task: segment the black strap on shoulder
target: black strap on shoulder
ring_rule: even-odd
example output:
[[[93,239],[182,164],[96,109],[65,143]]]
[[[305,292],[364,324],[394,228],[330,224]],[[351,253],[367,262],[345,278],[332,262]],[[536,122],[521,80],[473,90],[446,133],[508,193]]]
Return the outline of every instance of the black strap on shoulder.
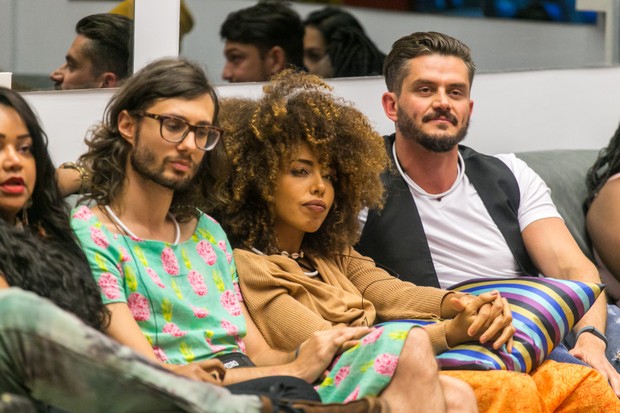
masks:
[[[439,287],[439,283],[422,223],[414,200],[406,183],[399,174],[394,165],[382,174],[382,178],[386,191],[385,207],[380,211],[370,210],[360,240],[356,248],[360,253],[371,257],[383,268],[398,278],[420,285]],[[395,162],[392,155],[392,145],[395,138],[394,134],[385,138],[386,149],[392,162]]]
[[[524,275],[533,276],[538,276],[538,271],[532,262],[527,251],[522,238],[518,218],[518,210],[520,203],[520,193],[518,183],[512,172],[505,163],[495,157],[481,154],[466,146],[458,146],[465,163],[465,173],[473,185],[494,222],[498,227],[520,268]]]

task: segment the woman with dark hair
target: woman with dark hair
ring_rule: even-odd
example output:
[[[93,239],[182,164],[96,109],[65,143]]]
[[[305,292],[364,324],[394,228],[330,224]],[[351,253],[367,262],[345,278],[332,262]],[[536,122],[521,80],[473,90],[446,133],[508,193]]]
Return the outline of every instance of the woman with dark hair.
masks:
[[[597,159],[588,172],[586,180],[588,195],[584,203],[584,210],[586,214],[586,225],[588,234],[592,243],[593,251],[601,279],[606,285],[606,292],[612,304],[607,305],[607,314],[608,320],[615,320],[620,319],[620,256],[618,252],[620,245],[620,215],[618,206],[620,198],[620,153],[620,125],[607,145],[601,150]],[[620,343],[613,332],[608,328],[608,346],[606,352],[608,359],[615,361],[614,366],[620,372]],[[615,337],[609,337],[610,333]]]
[[[52,300],[60,307],[75,314],[92,327],[102,330],[107,322],[107,313],[100,297],[85,257],[70,227],[66,206],[57,188],[54,168],[47,150],[47,138],[30,107],[18,93],[0,87],[0,135],[1,139],[0,154],[0,215],[5,227],[0,238],[0,278],[10,286],[20,287]],[[21,243],[32,243],[32,248],[20,248]],[[34,249],[42,255],[31,255]],[[10,230],[15,226],[19,230]]]
[[[618,215],[618,201],[620,197],[620,148],[620,127],[618,127],[606,148],[601,150],[596,161],[589,171],[586,180],[588,195],[584,203],[584,210],[586,214],[586,222],[588,233],[592,242],[596,260],[599,265],[601,280],[607,285],[606,292],[616,303],[620,305],[620,257],[617,253],[620,242],[620,215]]]
[[[326,78],[333,77],[347,77],[381,75],[383,63],[385,56],[366,34],[362,26],[354,16],[343,10],[333,7],[327,7],[310,13],[304,21],[305,30],[304,39],[304,64],[310,73]]]

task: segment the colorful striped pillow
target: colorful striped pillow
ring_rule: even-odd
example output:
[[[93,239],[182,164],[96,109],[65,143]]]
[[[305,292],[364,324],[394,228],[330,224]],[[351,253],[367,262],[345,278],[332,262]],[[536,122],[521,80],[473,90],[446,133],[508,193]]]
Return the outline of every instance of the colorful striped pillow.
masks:
[[[438,363],[442,369],[509,370],[528,373],[540,365],[553,349],[558,345],[593,304],[604,288],[599,284],[548,278],[519,277],[511,279],[474,279],[453,286],[451,290],[466,292],[476,295],[486,292],[497,290],[508,300],[513,316],[513,324],[517,330],[514,336],[513,353],[508,353],[504,348],[495,351],[489,343],[484,345],[477,343],[459,345],[437,356]],[[411,320],[414,324],[422,325],[429,324],[429,320]]]

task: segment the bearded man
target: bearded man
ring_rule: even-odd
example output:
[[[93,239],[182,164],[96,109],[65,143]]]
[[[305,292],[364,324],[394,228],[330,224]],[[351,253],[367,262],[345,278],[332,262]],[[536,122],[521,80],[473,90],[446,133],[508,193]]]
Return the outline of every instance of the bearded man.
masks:
[[[360,216],[363,228],[358,250],[403,279],[417,284],[446,288],[461,281],[483,277],[508,278],[526,275],[551,277],[600,283],[597,269],[582,252],[568,230],[551,199],[549,188],[535,172],[512,154],[488,156],[458,144],[465,138],[474,104],[470,97],[475,68],[469,48],[457,39],[436,32],[417,32],[397,40],[384,63],[384,74],[388,90],[382,97],[384,112],[395,124],[395,134],[386,137],[386,148],[393,162],[392,167],[383,176],[388,194],[382,211],[368,211]],[[605,298],[603,294],[574,328],[576,341],[569,354],[562,346],[551,354],[555,360],[589,364],[608,379],[616,394],[620,395],[620,376],[610,363],[613,354],[606,354],[607,341],[604,329],[617,330],[617,324],[606,325],[607,312]]]

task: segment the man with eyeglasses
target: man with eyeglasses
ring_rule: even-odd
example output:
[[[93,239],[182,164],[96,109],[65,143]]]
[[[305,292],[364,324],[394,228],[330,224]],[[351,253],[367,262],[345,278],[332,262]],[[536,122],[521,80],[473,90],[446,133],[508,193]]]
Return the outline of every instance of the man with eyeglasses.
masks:
[[[135,372],[145,368],[140,357],[126,357],[119,367],[119,380],[126,380],[128,391],[114,394],[114,409],[90,408],[81,411],[136,411],[130,409],[118,410],[119,405],[135,405],[146,394],[199,407],[180,411],[221,412],[248,411],[280,411],[285,405],[293,411],[364,412],[372,405],[380,412],[382,402],[375,399],[344,405],[322,405],[311,383],[322,375],[338,349],[368,332],[367,328],[344,328],[318,333],[302,345],[297,352],[285,353],[272,350],[257,330],[242,301],[230,245],[220,225],[193,205],[193,196],[199,185],[193,178],[201,179],[211,165],[211,154],[224,150],[218,143],[224,131],[217,127],[218,100],[202,69],[186,59],[162,59],[149,64],[125,83],[109,101],[103,121],[87,141],[90,150],[79,161],[89,203],[72,210],[72,226],[98,283],[103,301],[110,313],[110,322],[104,332],[150,362],[148,366],[160,366],[179,375],[210,384],[197,391],[195,385],[187,386],[174,375],[167,377],[165,371],[137,378]],[[237,398],[212,387],[213,383],[239,395],[254,394],[263,398]],[[176,411],[164,403],[159,411]],[[100,354],[103,363],[115,354]],[[265,404],[273,404],[273,410],[266,410]],[[289,399],[303,400],[292,404]]]

